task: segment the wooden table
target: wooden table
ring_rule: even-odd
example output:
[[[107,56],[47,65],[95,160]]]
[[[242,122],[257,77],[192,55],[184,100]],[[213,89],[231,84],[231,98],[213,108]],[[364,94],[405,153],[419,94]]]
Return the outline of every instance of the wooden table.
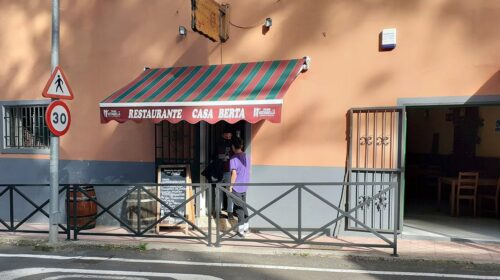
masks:
[[[437,197],[438,207],[440,206],[442,185],[447,184],[451,186],[450,205],[451,216],[455,216],[456,215],[455,211],[455,207],[457,190],[458,181],[458,177],[439,177],[438,186],[438,193]],[[494,178],[479,178],[478,183],[478,189],[480,186],[485,187],[496,187],[498,179]]]

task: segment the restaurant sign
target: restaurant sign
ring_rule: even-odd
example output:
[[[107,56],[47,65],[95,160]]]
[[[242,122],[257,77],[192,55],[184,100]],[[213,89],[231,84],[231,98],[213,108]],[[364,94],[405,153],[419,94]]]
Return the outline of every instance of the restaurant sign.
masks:
[[[211,40],[215,42],[219,41],[220,35],[220,31],[221,5],[213,0],[192,0],[192,29],[197,32],[205,36]]]
[[[234,123],[241,120],[245,120],[251,123],[255,123],[262,120],[267,120],[276,123],[280,122],[281,116],[281,104],[265,104],[267,105],[213,106],[188,106],[166,107],[105,107],[100,109],[101,113],[101,122],[106,123],[112,120],[120,122],[124,122],[128,120],[140,121],[145,120],[149,120],[155,122],[167,121],[172,123],[176,123],[183,120],[193,124],[201,121],[205,121],[212,124],[222,120],[230,123]]]
[[[229,4],[220,4],[213,0],[191,0],[191,28],[195,31],[205,36],[209,39],[215,42],[219,41],[224,42],[229,38]]]

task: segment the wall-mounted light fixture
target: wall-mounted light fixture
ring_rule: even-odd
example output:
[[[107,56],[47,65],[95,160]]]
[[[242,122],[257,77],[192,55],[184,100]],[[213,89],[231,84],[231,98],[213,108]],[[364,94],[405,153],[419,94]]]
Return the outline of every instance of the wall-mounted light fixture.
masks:
[[[183,26],[179,26],[179,35],[183,37],[185,37],[187,34],[187,29]]]
[[[264,23],[264,27],[269,28],[272,26],[272,19],[270,18],[266,18]]]
[[[305,56],[304,59],[304,64],[302,66],[300,71],[303,72],[307,71],[308,70],[309,70],[311,63],[311,58],[309,56]]]

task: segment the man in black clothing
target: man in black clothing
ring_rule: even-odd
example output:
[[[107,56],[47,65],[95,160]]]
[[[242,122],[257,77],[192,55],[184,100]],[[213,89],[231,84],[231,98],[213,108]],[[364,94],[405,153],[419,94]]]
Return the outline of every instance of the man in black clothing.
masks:
[[[233,154],[231,140],[233,135],[231,127],[227,124],[224,128],[221,141],[218,143],[217,148],[216,160],[223,162],[217,166],[222,167],[222,182],[230,184],[231,175],[229,165],[229,160]],[[228,196],[224,194],[222,203],[228,214],[228,218],[231,219],[233,218],[233,207],[234,205],[232,199]],[[226,187],[228,190],[229,186]]]

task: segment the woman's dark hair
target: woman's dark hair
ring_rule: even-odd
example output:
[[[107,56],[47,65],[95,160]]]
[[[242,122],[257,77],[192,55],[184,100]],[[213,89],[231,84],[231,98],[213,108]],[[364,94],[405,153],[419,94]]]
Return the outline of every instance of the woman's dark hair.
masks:
[[[235,149],[243,149],[243,140],[241,138],[237,137],[233,137],[231,141],[233,146],[234,146]]]

